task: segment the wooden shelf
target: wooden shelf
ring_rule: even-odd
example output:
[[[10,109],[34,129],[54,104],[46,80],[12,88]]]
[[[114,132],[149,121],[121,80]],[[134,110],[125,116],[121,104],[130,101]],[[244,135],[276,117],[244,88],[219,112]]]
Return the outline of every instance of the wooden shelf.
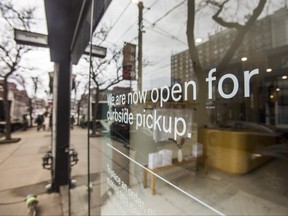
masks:
[[[191,159],[185,159],[181,162],[178,161],[177,158],[172,159],[172,163],[173,164],[160,167],[153,169],[149,169],[147,164],[144,166],[148,169],[144,169],[143,174],[143,182],[144,188],[147,188],[147,173],[149,172],[151,175],[151,191],[154,196],[156,194],[155,183],[155,177],[154,173],[155,173],[171,169],[176,167],[180,167],[187,164],[194,162],[196,162],[196,171],[198,171],[199,162],[202,161],[204,162],[204,166],[205,174],[209,173],[208,172],[208,161],[207,156],[204,155],[196,158],[195,157],[191,157]],[[148,171],[149,170],[151,171]]]

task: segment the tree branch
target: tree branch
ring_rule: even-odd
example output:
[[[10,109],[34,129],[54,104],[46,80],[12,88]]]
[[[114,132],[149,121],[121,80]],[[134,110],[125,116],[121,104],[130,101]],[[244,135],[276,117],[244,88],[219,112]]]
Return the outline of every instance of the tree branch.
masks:
[[[192,62],[194,70],[197,71],[202,71],[202,66],[201,66],[199,57],[198,50],[195,43],[195,37],[194,33],[195,23],[195,0],[189,0],[187,1],[188,7],[188,11],[187,30],[187,39],[189,48],[189,52],[190,58]]]
[[[219,24],[220,25],[224,27],[230,28],[241,29],[243,26],[241,24],[234,22],[229,22],[225,21],[219,16],[223,9],[226,3],[230,1],[229,0],[225,0],[222,4],[216,3],[218,2],[212,1],[210,0],[209,2],[215,6],[217,6],[219,8],[217,12],[212,16],[213,20]]]
[[[242,42],[246,34],[257,19],[263,10],[267,0],[259,0],[259,2],[257,6],[253,11],[253,13],[245,24],[241,29],[238,29],[237,33],[235,38],[225,55],[222,60],[218,65],[217,69],[217,73],[219,73],[221,74],[234,55],[235,51],[238,49]]]
[[[21,26],[24,27],[25,30],[29,30],[32,23],[33,15],[36,8],[35,7],[31,8],[23,9],[21,11],[17,11],[14,6],[11,2],[5,4],[0,2],[0,11],[3,17],[9,25],[13,28],[18,23],[13,23],[14,18],[17,17],[17,21],[19,21],[21,22]]]

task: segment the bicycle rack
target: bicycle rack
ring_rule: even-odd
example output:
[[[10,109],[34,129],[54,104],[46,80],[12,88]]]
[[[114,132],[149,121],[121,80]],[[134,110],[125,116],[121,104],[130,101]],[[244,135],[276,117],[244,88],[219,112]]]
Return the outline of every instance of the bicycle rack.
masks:
[[[52,151],[47,151],[45,155],[42,158],[42,165],[44,169],[51,170],[52,168],[53,160]],[[71,167],[77,164],[79,160],[78,158],[78,154],[75,149],[69,149],[70,163]]]
[[[69,151],[70,159],[70,163],[71,167],[77,164],[79,160],[78,158],[78,154],[75,149],[70,149]]]
[[[42,165],[44,169],[51,170],[53,161],[52,151],[47,151],[47,152],[42,158]]]
[[[51,149],[50,151],[47,151],[45,155],[42,158],[42,165],[44,169],[51,170],[51,176],[53,176],[53,172],[54,170],[52,169],[53,165],[53,157]],[[79,160],[78,158],[78,154],[75,149],[73,149],[65,148],[65,153],[69,154],[70,163],[70,167],[72,167],[77,164]],[[53,185],[51,184],[49,184],[45,186],[47,192],[49,192],[49,193],[53,191]],[[70,187],[75,187],[76,183],[76,180],[71,179],[70,185],[72,186]]]

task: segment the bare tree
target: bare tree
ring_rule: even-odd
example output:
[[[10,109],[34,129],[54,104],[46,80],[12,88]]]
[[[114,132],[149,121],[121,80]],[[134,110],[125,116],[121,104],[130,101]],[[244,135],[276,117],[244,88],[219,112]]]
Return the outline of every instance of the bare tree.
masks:
[[[96,129],[97,131],[96,122],[98,114],[98,110],[100,95],[111,87],[119,83],[123,80],[122,73],[120,73],[122,69],[122,62],[120,62],[121,56],[121,51],[117,50],[117,48],[111,48],[107,49],[107,53],[106,57],[102,59],[98,58],[91,58],[91,69],[90,78],[93,82],[95,89],[94,102],[95,100],[94,106],[92,122],[92,136],[96,136]],[[108,35],[111,28],[104,25],[103,24],[102,28],[93,34],[93,38],[96,40],[98,45],[102,44],[106,39]],[[90,63],[90,59],[86,57],[85,60]],[[91,124],[88,122],[88,126]]]
[[[231,0],[218,1],[214,0],[209,0],[201,1],[200,6],[201,7],[197,7],[196,0],[187,0],[188,8],[187,31],[187,38],[189,49],[189,53],[191,61],[193,65],[194,71],[200,85],[204,85],[206,77],[206,73],[204,73],[203,68],[200,62],[199,55],[195,40],[195,36],[194,32],[195,28],[196,15],[197,11],[204,7],[209,6],[214,7],[215,11],[211,18],[218,24],[223,27],[232,29],[236,30],[235,37],[223,58],[219,62],[217,66],[217,75],[221,75],[224,71],[224,70],[228,65],[234,54],[241,44],[245,36],[251,27],[255,22],[263,10],[267,0],[259,0],[257,5],[246,17],[243,25],[239,22],[226,21],[225,19],[221,17],[221,13],[224,11],[225,7]],[[205,108],[207,95],[207,89],[202,87],[198,97],[199,99],[199,106],[197,110],[199,112],[205,112]],[[198,124],[203,125],[209,122],[207,113],[203,113],[200,115],[195,115],[195,120]]]
[[[121,52],[120,52],[116,50],[111,50],[111,56],[106,58],[107,59],[96,59],[92,62],[93,66],[93,69],[91,75],[91,79],[93,83],[95,86],[94,105],[94,110],[92,122],[92,135],[96,136],[96,122],[98,114],[98,109],[100,97],[100,95],[111,87],[119,83],[123,80],[122,73],[120,73],[122,66],[120,63],[119,59],[120,59]],[[114,74],[108,74],[108,72],[107,67],[110,65],[114,65]]]
[[[1,61],[0,68],[0,77],[4,80],[3,85],[4,95],[3,100],[4,98],[5,122],[6,120],[5,129],[5,140],[11,140],[11,132],[10,109],[8,99],[8,79],[13,73],[19,69],[19,66],[22,56],[29,51],[25,46],[21,45],[17,45],[13,39],[13,28],[15,27],[20,28],[24,30],[28,30],[32,24],[33,14],[36,8],[25,8],[16,10],[14,5],[10,2],[6,1],[0,1],[0,11],[2,18],[4,22],[0,23],[4,23],[1,27],[3,34],[5,33],[7,35],[2,36],[0,42],[0,57]]]
[[[80,80],[76,81],[75,82],[75,89],[74,87],[75,95],[75,99],[77,115],[77,125],[80,125],[80,109],[84,100],[86,94],[88,89],[88,82],[84,84],[84,90],[81,89],[83,89],[83,85],[80,85],[84,83]],[[76,99],[79,97],[80,95],[80,99]],[[81,90],[83,91],[80,91]]]
[[[24,78],[19,72],[17,75],[16,73],[15,79],[26,92],[27,97],[28,101],[29,112],[30,122],[30,127],[34,126],[33,125],[33,108],[34,110],[33,104],[34,106],[33,101],[36,97],[37,92],[38,88],[41,83],[38,78],[39,77],[33,77],[31,76],[30,78],[28,77]],[[33,87],[31,88],[33,88],[32,94],[29,95],[28,92],[29,92],[29,88]],[[29,79],[31,79],[32,83],[32,85],[29,84],[28,79]]]

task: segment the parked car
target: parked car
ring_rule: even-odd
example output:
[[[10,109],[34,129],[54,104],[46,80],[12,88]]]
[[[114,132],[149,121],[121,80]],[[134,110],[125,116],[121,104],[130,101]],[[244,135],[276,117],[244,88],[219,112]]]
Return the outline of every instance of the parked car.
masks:
[[[110,138],[118,140],[122,142],[123,142],[125,147],[129,147],[130,132],[129,125],[129,124],[117,122],[113,122],[110,126]]]

